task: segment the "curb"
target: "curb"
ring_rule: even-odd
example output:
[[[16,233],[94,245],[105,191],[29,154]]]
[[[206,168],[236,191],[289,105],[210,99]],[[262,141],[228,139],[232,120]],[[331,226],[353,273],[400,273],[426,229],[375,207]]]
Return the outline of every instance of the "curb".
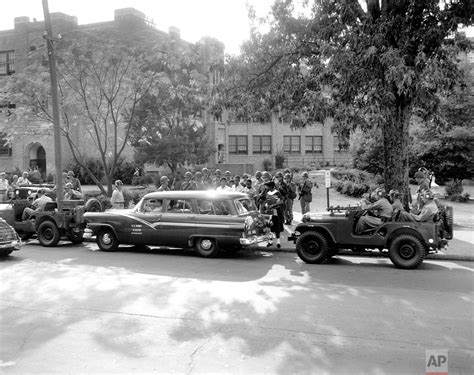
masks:
[[[457,261],[474,261],[474,255],[462,255],[439,253],[430,254],[424,258],[430,260]],[[365,257],[386,258],[388,255],[382,255],[378,252],[374,251],[370,251],[363,253],[355,253],[351,251],[342,251],[337,255],[346,256],[358,256]],[[262,251],[278,253],[296,253],[295,249],[289,248],[279,248],[281,249],[273,248],[258,248]]]

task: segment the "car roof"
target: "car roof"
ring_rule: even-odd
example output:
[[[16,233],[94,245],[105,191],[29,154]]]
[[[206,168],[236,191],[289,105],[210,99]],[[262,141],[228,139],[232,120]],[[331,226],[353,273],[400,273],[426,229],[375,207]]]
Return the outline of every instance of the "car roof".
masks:
[[[241,198],[248,197],[248,195],[244,193],[238,192],[223,192],[212,190],[187,190],[185,191],[166,191],[152,192],[145,195],[144,198],[158,198],[165,199],[163,198],[180,199],[236,199]]]

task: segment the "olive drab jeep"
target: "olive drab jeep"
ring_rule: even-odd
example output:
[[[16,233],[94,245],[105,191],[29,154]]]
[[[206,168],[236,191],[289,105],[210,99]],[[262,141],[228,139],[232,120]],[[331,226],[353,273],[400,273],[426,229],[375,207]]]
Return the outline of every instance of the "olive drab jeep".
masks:
[[[32,203],[39,189],[45,189],[41,186],[26,186],[16,190],[12,199],[7,202],[0,203],[0,217],[15,229],[22,240],[26,240],[36,235],[42,246],[49,247],[55,247],[62,237],[74,243],[81,243],[83,240],[83,235],[86,224],[83,217],[85,212],[98,211],[103,211],[102,205],[96,198],[88,199],[86,203],[82,200],[62,200],[62,210],[58,212],[57,203],[54,201],[46,203],[44,209],[40,211],[36,211],[26,220],[22,220],[23,211],[28,207],[32,207]],[[46,189],[46,194],[53,199],[57,198],[55,193],[51,190]]]
[[[298,224],[289,239],[295,243],[298,256],[307,263],[320,263],[338,254],[341,249],[346,249],[356,253],[362,253],[367,249],[377,249],[383,254],[387,255],[396,267],[406,269],[414,269],[422,263],[426,255],[447,248],[448,240],[453,239],[453,211],[451,206],[442,206],[434,222],[406,222],[398,221],[394,218],[383,223],[376,228],[359,234],[355,234],[355,228],[358,220],[364,212],[360,207],[336,207],[330,206],[326,212],[318,213],[308,213],[303,216],[302,223]]]

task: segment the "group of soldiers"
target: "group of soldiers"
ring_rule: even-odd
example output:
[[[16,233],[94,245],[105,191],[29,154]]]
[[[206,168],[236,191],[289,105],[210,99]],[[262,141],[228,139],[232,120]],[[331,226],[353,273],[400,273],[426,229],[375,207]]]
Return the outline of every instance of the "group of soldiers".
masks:
[[[372,230],[387,221],[433,222],[439,211],[439,208],[434,195],[430,188],[430,182],[429,178],[424,171],[420,170],[414,175],[418,185],[416,199],[412,204],[409,211],[406,211],[401,201],[401,196],[398,190],[392,190],[387,194],[383,188],[378,188],[369,196],[364,197],[361,203],[362,208],[369,214],[360,217],[355,230],[358,235]]]
[[[267,171],[258,171],[252,176],[246,173],[239,175],[234,175],[229,171],[222,172],[219,168],[212,173],[207,167],[194,173],[188,171],[184,173],[183,180],[179,185],[179,190],[202,190],[233,191],[245,193],[249,195],[255,202],[258,208],[262,211],[270,187],[267,183],[273,181],[276,189],[281,196],[282,203],[281,205],[285,224],[291,224],[293,220],[293,202],[297,197],[299,198],[303,214],[310,210],[310,203],[312,200],[312,192],[313,184],[309,179],[307,172],[303,172],[301,181],[297,182],[293,180],[293,175],[288,168],[282,172],[278,172],[273,175]],[[172,187],[170,183],[170,179],[165,175],[160,178],[160,186],[157,191],[166,191],[177,187]]]

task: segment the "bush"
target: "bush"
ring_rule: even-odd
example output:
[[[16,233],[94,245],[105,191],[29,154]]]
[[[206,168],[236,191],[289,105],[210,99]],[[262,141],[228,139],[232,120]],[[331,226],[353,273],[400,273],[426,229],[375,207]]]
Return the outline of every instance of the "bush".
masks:
[[[285,157],[283,153],[279,153],[275,155],[275,165],[276,169],[283,169],[284,164],[285,160]]]
[[[266,158],[262,161],[263,165],[264,171],[271,171],[273,169],[272,166],[272,161],[270,159]]]
[[[156,191],[156,187],[147,187],[149,188],[141,189],[125,189],[123,190],[125,205],[125,207],[130,207],[136,205],[144,195],[148,194],[148,193]]]
[[[155,184],[155,180],[153,176],[151,175],[146,175],[142,176],[134,176],[132,180],[132,185],[137,186],[139,185],[144,186],[152,184]]]
[[[135,163],[129,162],[122,158],[118,159],[116,164],[116,168],[113,175],[113,180],[121,180],[124,184],[128,184],[128,185],[133,183],[134,175],[137,166]]]
[[[355,197],[360,197],[364,194],[375,189],[377,186],[381,185],[383,181],[380,175],[375,176],[367,172],[354,169],[342,169],[340,170],[335,170],[331,171],[331,175],[336,181],[332,183],[336,190],[342,194]]]
[[[456,181],[452,181],[446,184],[445,188],[446,194],[449,197],[454,196],[458,196],[462,194],[463,190],[462,181],[460,180],[454,180]]]
[[[448,196],[448,200],[449,199],[452,201],[458,201],[462,203],[465,203],[469,201],[470,199],[470,195],[467,193],[463,193],[465,194],[455,194]]]

